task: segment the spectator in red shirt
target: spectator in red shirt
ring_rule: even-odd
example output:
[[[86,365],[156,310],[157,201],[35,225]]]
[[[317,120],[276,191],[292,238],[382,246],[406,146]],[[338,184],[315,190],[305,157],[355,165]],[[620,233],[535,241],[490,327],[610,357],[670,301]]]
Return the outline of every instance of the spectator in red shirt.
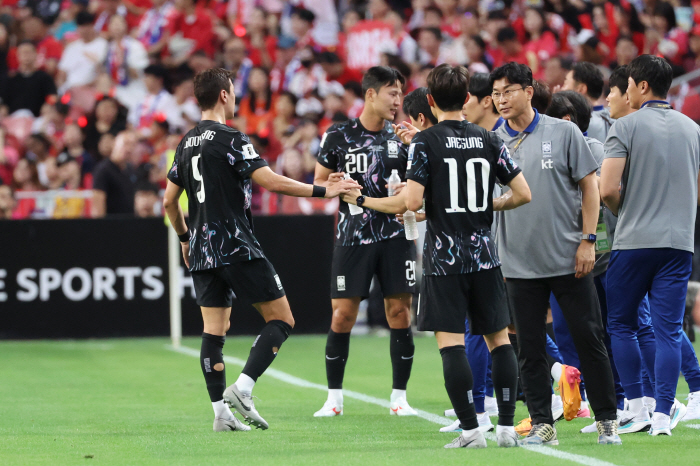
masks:
[[[615,59],[615,49],[619,32],[617,27],[612,19],[612,5],[608,9],[609,4],[597,5],[593,7],[593,21],[597,37],[604,52],[606,57],[605,64],[609,63]],[[610,10],[610,15],[607,14]]]
[[[380,21],[384,21],[387,19],[386,17],[392,10],[387,0],[369,0],[367,7],[367,19],[371,20]]]
[[[47,25],[39,17],[33,16],[25,20],[22,24],[22,28],[25,40],[30,40],[36,45],[37,51],[37,69],[45,71],[54,78],[57,72],[58,63],[61,57],[63,50],[61,43],[56,40],[48,31]]]
[[[486,24],[484,29],[485,35],[485,39],[487,43],[487,53],[490,55],[494,68],[504,63],[502,55],[502,52],[499,47],[497,37],[500,30],[509,26],[509,22],[501,10],[496,10],[488,13]]]
[[[469,65],[468,68],[471,73],[487,73],[491,71],[492,64],[487,54],[486,44],[482,37],[478,35],[474,35],[466,38],[466,50],[469,61]]]
[[[635,58],[639,55],[639,51],[633,39],[630,36],[622,35],[618,38],[615,50],[616,60],[611,66],[612,69],[622,66],[627,65]]]
[[[171,54],[177,49],[177,53],[168,61],[170,65],[178,66],[185,62],[196,51],[203,51],[208,57],[212,58],[214,54],[214,42],[215,38],[211,16],[204,8],[197,7],[196,0],[176,0],[175,5],[179,13],[175,17],[170,26],[170,36],[168,44]]]
[[[314,13],[309,10],[301,8],[295,8],[295,9],[291,16],[291,30],[296,40],[296,48],[298,52],[307,46],[314,46],[315,44],[312,35],[313,24],[315,19]]]
[[[620,36],[627,36],[631,37],[638,51],[642,52],[645,48],[645,28],[639,18],[637,10],[627,0],[623,0],[618,4],[614,5],[613,11],[614,23],[618,28]]]
[[[684,66],[686,70],[690,71],[700,69],[700,24],[697,24],[691,32],[689,39],[689,53],[685,61]]]
[[[524,25],[528,39],[523,49],[527,57],[528,63],[533,73],[534,79],[542,79],[544,75],[544,65],[549,58],[557,54],[558,47],[558,42],[556,37],[548,28],[543,11],[537,8],[528,8],[525,13]]]
[[[677,27],[675,12],[673,6],[665,2],[659,2],[654,9],[651,28],[647,29],[647,53],[663,55],[669,62],[675,65],[682,65],[682,60],[688,49],[688,36],[681,28]]]
[[[461,33],[461,16],[458,11],[459,1],[457,0],[436,0],[435,3],[440,10],[442,15],[442,23],[441,28],[442,32],[454,38],[458,37]]]
[[[29,160],[23,158],[18,161],[13,173],[13,187],[15,192],[20,191],[39,191],[44,189],[39,181],[37,167],[35,163]],[[36,206],[35,200],[30,198],[19,200],[13,213],[12,219],[22,219],[29,218],[33,212]]]
[[[248,57],[252,62],[254,66],[260,66],[269,69],[274,65],[275,59],[275,54],[277,42],[277,38],[269,33],[268,28],[268,22],[269,14],[261,7],[255,7],[250,14],[250,20],[247,26],[244,38],[248,53]]]
[[[497,35],[497,40],[501,54],[500,61],[499,63],[494,63],[494,68],[510,62],[514,62],[527,65],[528,63],[527,55],[521,43],[519,42],[516,31],[512,27],[507,27],[500,30]]]

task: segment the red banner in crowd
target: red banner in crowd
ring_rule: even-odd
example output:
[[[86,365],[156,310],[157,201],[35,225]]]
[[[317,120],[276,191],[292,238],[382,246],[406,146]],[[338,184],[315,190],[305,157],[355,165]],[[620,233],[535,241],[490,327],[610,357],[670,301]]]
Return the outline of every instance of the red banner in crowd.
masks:
[[[346,47],[348,59],[348,66],[353,69],[364,70],[380,64],[380,56],[382,52],[390,51],[396,54],[397,47],[392,37],[392,30],[389,24],[379,21],[361,21],[348,31]]]

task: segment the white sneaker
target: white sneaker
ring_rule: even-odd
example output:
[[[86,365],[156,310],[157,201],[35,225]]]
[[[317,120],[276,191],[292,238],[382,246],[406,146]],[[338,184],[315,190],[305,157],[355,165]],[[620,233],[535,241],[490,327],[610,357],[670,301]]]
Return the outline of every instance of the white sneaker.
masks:
[[[595,421],[590,425],[586,426],[580,430],[580,433],[598,433],[596,421],[595,423]]]
[[[336,416],[343,415],[343,405],[335,400],[328,399],[320,410],[314,413],[314,417],[332,417]]]
[[[407,416],[415,416],[418,414],[407,402],[406,398],[398,398],[397,400],[391,403],[390,410],[390,415]]]
[[[456,414],[454,409],[449,409],[444,411],[444,416],[449,417],[456,417]]]
[[[247,423],[256,427],[264,430],[268,429],[269,425],[260,415],[254,405],[252,395],[242,393],[234,383],[225,390],[223,394],[223,400],[233,409],[239,412],[244,418]]]
[[[477,419],[479,423],[478,430],[483,433],[490,432],[494,430],[494,426],[491,421],[487,413],[477,414]],[[441,432],[462,432],[459,419],[450,425],[443,427],[438,430]]]
[[[497,399],[494,397],[486,396],[485,398],[484,407],[485,405],[485,410],[488,414],[490,416],[498,416],[499,413],[498,408]]]
[[[250,431],[251,427],[242,423],[234,416],[233,419],[229,419],[215,418],[214,422],[213,427],[214,432],[237,431]]]
[[[697,392],[690,393],[687,398],[688,401],[687,406],[687,410],[685,415],[682,420],[683,421],[695,420],[700,419],[700,391],[695,391]]]
[[[620,435],[624,434],[647,431],[651,428],[652,422],[648,412],[646,408],[644,408],[638,413],[632,413],[628,411],[624,411],[620,418],[618,433]]]
[[[561,397],[558,395],[552,394],[552,403],[551,407],[552,415],[553,419],[555,422],[559,420],[563,417],[564,411],[563,403]]]
[[[658,412],[654,413],[654,417],[649,433],[650,435],[655,436],[664,435],[671,436],[671,418],[667,415]],[[672,410],[673,413],[673,407]]]
[[[645,406],[649,412],[649,416],[652,417],[656,407],[656,401],[654,398],[650,397],[643,397],[643,402]]]
[[[670,413],[670,427],[672,431],[685,416],[687,412],[686,406],[682,404],[678,399],[674,399],[674,403],[672,406]]]
[[[483,434],[480,430],[476,429],[466,432],[462,432],[459,437],[458,437],[449,444],[445,445],[444,449],[445,448],[451,449],[452,448],[487,448],[486,440]]]
[[[497,426],[497,442],[499,447],[517,447],[519,437],[512,426],[508,427],[502,426]]]

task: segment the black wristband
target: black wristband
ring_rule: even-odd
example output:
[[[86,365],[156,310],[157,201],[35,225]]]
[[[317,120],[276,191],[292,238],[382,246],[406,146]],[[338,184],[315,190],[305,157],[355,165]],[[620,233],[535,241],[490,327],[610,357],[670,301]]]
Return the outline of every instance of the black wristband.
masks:
[[[326,187],[315,185],[313,185],[313,188],[312,197],[317,197],[324,198],[326,194]]]
[[[179,239],[181,243],[189,243],[190,239],[190,234],[188,230],[187,232],[180,235],[178,235]]]

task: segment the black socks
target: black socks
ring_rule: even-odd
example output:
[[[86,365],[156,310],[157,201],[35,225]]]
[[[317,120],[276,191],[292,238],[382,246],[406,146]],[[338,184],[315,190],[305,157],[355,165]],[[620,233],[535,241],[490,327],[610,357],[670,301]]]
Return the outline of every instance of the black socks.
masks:
[[[491,352],[492,362],[492,379],[498,405],[499,413],[498,425],[507,426],[513,426],[516,403],[518,379],[518,365],[517,358],[513,349],[512,345],[503,345],[496,348]]]
[[[202,336],[202,343],[200,353],[200,361],[211,402],[216,402],[223,399],[223,393],[226,387],[225,370],[222,351],[225,341],[225,336],[219,336],[203,333]]]
[[[478,428],[478,424],[472,392],[473,386],[473,376],[465,352],[465,345],[458,345],[441,348],[440,353],[442,357],[443,369],[446,390],[456,414],[460,422],[460,427],[464,430],[469,430]]]
[[[254,342],[247,361],[242,373],[250,377],[255,381],[259,378],[270,365],[276,356],[281,346],[291,333],[292,327],[284,321],[278,320],[271,320],[265,326]]]
[[[392,388],[398,390],[406,390],[407,383],[410,377],[415,349],[411,327],[404,329],[390,329],[390,352],[393,374],[393,383]]]
[[[339,333],[329,330],[326,347],[326,355],[325,353],[327,380],[329,389],[342,389],[345,368],[349,352],[349,347],[350,333]]]

